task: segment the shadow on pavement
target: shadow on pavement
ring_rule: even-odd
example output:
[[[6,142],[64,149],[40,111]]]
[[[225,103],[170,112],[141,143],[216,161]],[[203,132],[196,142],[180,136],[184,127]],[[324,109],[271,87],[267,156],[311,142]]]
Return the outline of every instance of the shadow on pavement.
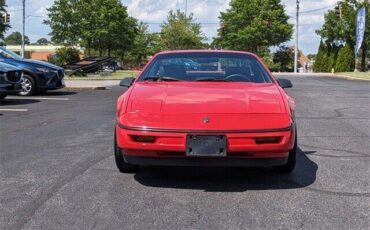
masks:
[[[38,100],[32,99],[28,99],[25,97],[20,97],[18,98],[7,98],[3,101],[0,104],[0,106],[7,106],[24,105],[31,104],[41,102]]]
[[[48,91],[40,94],[38,95],[49,96],[62,96],[73,95],[77,94],[77,92],[71,91],[62,90],[58,90],[56,91]]]
[[[308,186],[314,183],[316,179],[316,173],[318,168],[317,164],[309,159],[306,155],[312,153],[312,151],[305,153],[300,148],[297,157],[297,162],[295,170],[290,174],[281,174],[275,173],[269,169],[265,168],[212,168],[190,167],[143,167],[134,177],[139,183],[145,186],[170,188],[203,190],[211,192],[241,192],[251,190],[291,189],[299,188]]]

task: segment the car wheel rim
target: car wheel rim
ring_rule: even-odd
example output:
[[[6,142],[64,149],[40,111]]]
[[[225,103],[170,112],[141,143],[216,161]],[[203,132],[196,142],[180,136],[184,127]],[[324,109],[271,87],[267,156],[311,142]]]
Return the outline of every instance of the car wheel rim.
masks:
[[[19,94],[24,95],[28,95],[32,90],[32,82],[27,78],[23,78],[23,80],[21,82],[21,93]]]

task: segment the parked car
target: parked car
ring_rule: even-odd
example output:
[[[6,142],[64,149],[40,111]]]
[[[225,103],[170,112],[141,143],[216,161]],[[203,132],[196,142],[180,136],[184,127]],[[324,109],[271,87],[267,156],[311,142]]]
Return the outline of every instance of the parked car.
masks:
[[[20,92],[21,90],[22,71],[19,68],[3,63],[0,62],[0,101],[3,101],[6,97],[6,96],[10,94],[14,94]]]
[[[117,105],[115,135],[115,159],[118,169],[122,172],[128,172],[136,170],[139,165],[209,166],[257,166],[272,167],[279,172],[291,172],[295,166],[297,150],[297,134],[294,114],[295,102],[283,89],[292,87],[292,83],[286,79],[275,79],[255,54],[233,51],[203,51],[173,51],[159,53],[152,59],[136,79],[127,78],[121,81],[120,85],[129,88],[118,98]],[[190,58],[203,66],[207,66],[206,70],[186,70],[185,65],[171,64],[185,58]],[[214,70],[208,69],[214,62],[219,67]]]
[[[25,59],[21,57],[15,53],[0,46],[0,62],[6,63],[20,68],[23,72],[22,88],[19,94],[25,96],[45,92],[49,90],[59,89],[65,87],[64,78],[64,69],[60,67],[46,62],[33,60],[29,59]]]
[[[170,64],[184,65],[185,69],[188,70],[199,70],[201,65],[200,64],[196,62],[191,59],[187,58],[182,58],[184,59],[173,59],[169,60]]]

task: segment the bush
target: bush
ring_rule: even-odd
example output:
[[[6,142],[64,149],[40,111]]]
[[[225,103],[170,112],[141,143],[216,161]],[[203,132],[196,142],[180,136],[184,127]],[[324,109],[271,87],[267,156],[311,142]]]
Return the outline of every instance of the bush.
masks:
[[[350,72],[354,70],[354,64],[355,60],[354,57],[354,53],[350,47],[349,45],[346,45],[340,49],[338,55],[337,61],[336,62],[335,71],[338,72]]]
[[[79,61],[80,59],[80,54],[79,50],[73,47],[61,47],[63,48],[59,48],[56,50],[56,54],[52,57],[51,57],[49,61],[52,63],[60,66],[72,63],[75,63]]]

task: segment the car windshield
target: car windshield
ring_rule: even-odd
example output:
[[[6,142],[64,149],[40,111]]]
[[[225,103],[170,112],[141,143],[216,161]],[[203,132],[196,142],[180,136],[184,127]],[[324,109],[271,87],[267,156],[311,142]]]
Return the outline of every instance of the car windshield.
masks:
[[[156,57],[146,69],[140,77],[138,81],[198,81],[237,82],[268,83],[272,82],[271,78],[263,66],[258,59],[251,55],[247,54],[215,52],[207,52],[203,53],[199,52],[197,53],[181,53],[161,54]]]
[[[0,47],[0,58],[10,58],[17,59],[15,58],[20,58],[22,57],[12,51],[6,49],[2,47]]]

